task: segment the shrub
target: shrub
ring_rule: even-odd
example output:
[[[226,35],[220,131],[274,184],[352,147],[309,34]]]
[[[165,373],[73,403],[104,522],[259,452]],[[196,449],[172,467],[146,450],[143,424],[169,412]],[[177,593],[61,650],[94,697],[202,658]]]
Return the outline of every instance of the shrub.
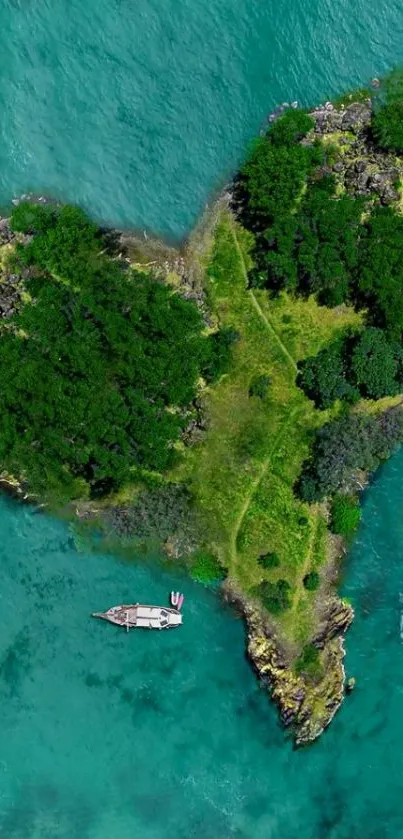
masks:
[[[303,649],[295,664],[295,670],[297,674],[305,673],[312,678],[319,678],[322,673],[322,666],[321,666],[319,650],[312,644],[306,644]]]
[[[214,554],[203,551],[198,551],[192,558],[192,562],[190,570],[190,575],[195,581],[206,584],[221,580],[225,578],[225,571]]]
[[[232,347],[239,339],[239,333],[235,330],[229,327],[224,327],[208,336],[207,361],[203,369],[203,373],[207,381],[212,382],[216,381],[229,370],[231,362]]]
[[[271,380],[269,376],[263,374],[253,378],[250,384],[249,389],[249,396],[255,396],[263,400],[267,395],[269,387]]]
[[[312,571],[305,575],[303,579],[303,584],[305,588],[309,591],[316,591],[320,584],[320,578],[318,572]]]
[[[278,567],[280,564],[280,559],[277,553],[273,552],[269,552],[259,556],[257,561],[260,566],[265,569],[270,569]]]
[[[358,502],[356,498],[348,495],[336,494],[332,501],[331,528],[334,533],[349,537],[356,531],[359,525],[361,517],[361,513]]]
[[[286,580],[281,579],[274,583],[265,581],[259,585],[258,592],[263,604],[268,611],[274,615],[279,615],[291,607],[290,595],[290,585]]]

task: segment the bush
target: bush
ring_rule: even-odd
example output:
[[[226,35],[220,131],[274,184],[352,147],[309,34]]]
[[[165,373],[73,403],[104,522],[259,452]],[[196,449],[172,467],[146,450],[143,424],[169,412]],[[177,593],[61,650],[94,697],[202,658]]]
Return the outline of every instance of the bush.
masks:
[[[208,382],[212,382],[216,381],[229,370],[231,362],[232,347],[239,339],[239,333],[235,330],[229,327],[225,327],[212,334],[208,337],[208,346],[207,350],[208,354],[207,362],[203,369],[203,374]]]
[[[288,582],[284,579],[280,579],[275,583],[265,581],[258,586],[258,593],[264,606],[268,611],[274,615],[279,615],[291,607],[291,603],[289,594],[291,588]]]
[[[273,552],[269,552],[259,556],[257,561],[260,566],[266,570],[278,567],[280,564],[280,559],[277,553]]]
[[[305,575],[303,579],[303,584],[305,588],[309,591],[316,591],[320,584],[320,578],[318,572],[312,571]]]
[[[269,376],[263,374],[253,378],[250,384],[249,389],[249,396],[255,396],[263,400],[267,395],[271,380]]]
[[[332,504],[331,523],[331,528],[334,533],[339,534],[345,537],[350,537],[357,529],[359,525],[361,517],[361,513],[357,499],[353,496],[338,494],[333,498]]]
[[[225,571],[214,554],[208,552],[200,551],[192,557],[192,564],[190,570],[190,575],[195,581],[206,584],[221,580],[225,578]]]
[[[322,673],[319,650],[312,644],[308,644],[304,646],[302,651],[295,664],[295,670],[297,674],[305,673],[312,678],[319,678]]]

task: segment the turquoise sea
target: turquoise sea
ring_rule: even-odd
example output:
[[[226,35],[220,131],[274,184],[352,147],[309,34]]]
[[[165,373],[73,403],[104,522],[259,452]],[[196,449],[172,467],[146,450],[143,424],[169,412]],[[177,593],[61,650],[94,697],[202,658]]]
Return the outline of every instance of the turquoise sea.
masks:
[[[149,562],[131,564],[108,556],[77,552],[68,526],[4,499],[0,503],[0,720],[0,836],[9,839],[277,839],[396,839],[403,836],[401,781],[403,774],[403,641],[400,624],[403,608],[403,451],[388,464],[365,496],[363,523],[346,568],[345,594],[355,603],[356,619],[347,641],[347,670],[357,678],[357,687],[318,744],[295,752],[278,724],[276,712],[245,661],[243,623],[210,592]],[[89,612],[132,599],[165,603],[172,585],[185,592],[184,623],[180,630],[163,633],[127,633],[89,617]]]
[[[257,132],[266,114],[283,100],[315,103],[376,76],[403,59],[403,4],[398,0],[274,0],[0,0],[0,203],[30,189],[82,204],[100,219],[122,226],[145,228],[174,237],[182,237],[192,226],[209,197],[230,177],[251,137]]]
[[[109,556],[77,551],[69,526],[5,499],[0,500],[0,837],[6,839],[340,839],[400,839],[403,835],[401,780],[403,773],[403,641],[400,627],[403,609],[403,451],[385,466],[365,496],[363,523],[345,570],[344,592],[355,603],[356,620],[347,640],[347,670],[357,678],[357,687],[319,744],[296,753],[278,725],[276,713],[245,659],[243,623],[209,591],[150,562],[130,563]],[[0,7],[0,204],[28,189],[84,204],[98,219],[118,225],[153,230],[175,239],[187,234],[204,205],[230,175],[266,113],[283,100],[313,103],[380,74],[403,59],[403,7],[400,0],[338,0],[53,0],[2,0]],[[89,618],[89,613],[128,599],[164,602],[172,586],[185,590],[184,627],[176,633],[125,633]]]

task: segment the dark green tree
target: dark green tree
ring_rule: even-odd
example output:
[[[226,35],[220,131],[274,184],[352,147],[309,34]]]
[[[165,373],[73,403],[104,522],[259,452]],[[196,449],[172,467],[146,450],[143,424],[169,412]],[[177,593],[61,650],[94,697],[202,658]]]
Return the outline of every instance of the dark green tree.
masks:
[[[303,584],[306,590],[311,591],[315,591],[319,588],[320,582],[320,578],[318,572],[312,571],[305,575],[303,580]]]
[[[27,288],[32,299],[9,321],[0,341],[0,463],[16,476],[26,475],[34,491],[73,498],[86,491],[99,495],[128,481],[133,467],[166,470],[176,458],[174,445],[185,422],[182,411],[194,397],[197,380],[206,361],[206,339],[202,337],[202,322],[197,308],[145,274],[124,270],[104,253],[101,234],[80,210],[70,207],[18,205],[11,222],[19,230],[36,232],[29,244],[18,248],[16,258],[27,274]]]
[[[358,306],[367,308],[367,319],[369,323],[387,330],[389,337],[393,340],[400,340],[403,332],[403,260],[402,256],[403,228],[403,217],[399,215],[390,207],[378,207],[374,209],[363,228],[359,252],[359,265],[356,298]]]
[[[280,563],[280,559],[277,553],[273,552],[269,552],[259,556],[257,561],[260,566],[266,570],[274,568],[279,567]]]
[[[355,340],[351,348],[351,357],[349,361],[349,369],[348,376],[351,382],[364,398],[378,399],[388,395],[398,394],[402,386],[401,372],[403,357],[402,349],[397,342],[391,342],[383,330],[373,327],[368,327]]]
[[[360,395],[359,390],[348,379],[349,370],[347,349],[345,336],[327,346],[315,356],[306,359],[298,364],[299,369],[297,383],[310,399],[314,401],[316,406],[322,409],[328,409],[337,398],[352,403],[358,400]]]
[[[311,181],[299,211],[298,236],[299,245],[297,250],[298,268],[298,290],[317,294],[319,302],[330,307],[339,305],[350,298],[352,281],[358,262],[358,236],[363,208],[363,202],[346,194],[336,199],[335,190],[335,180],[331,175]]]
[[[255,396],[263,400],[267,395],[271,381],[270,376],[264,374],[260,374],[262,375],[255,376],[252,380],[249,387],[249,396]]]
[[[302,473],[296,487],[297,491],[304,500],[310,502],[322,500],[326,495],[332,495],[350,483],[356,470],[365,470],[370,472],[377,468],[380,462],[390,456],[396,447],[403,439],[403,410],[398,406],[387,411],[381,416],[354,412],[340,417],[326,424],[316,432],[310,456],[303,466]]]
[[[381,147],[398,153],[403,151],[403,70],[399,68],[386,76],[383,80],[381,86],[373,98],[373,105],[372,128],[375,140]]]
[[[284,579],[280,579],[275,583],[265,581],[260,584],[258,588],[258,592],[263,604],[268,611],[274,615],[279,615],[291,607],[290,592],[291,588],[288,582]]]

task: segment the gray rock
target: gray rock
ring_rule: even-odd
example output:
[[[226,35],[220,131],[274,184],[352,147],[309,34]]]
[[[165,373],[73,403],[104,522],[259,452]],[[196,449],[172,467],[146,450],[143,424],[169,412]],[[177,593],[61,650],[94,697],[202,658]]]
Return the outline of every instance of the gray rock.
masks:
[[[357,134],[360,132],[370,124],[371,116],[371,108],[361,103],[353,103],[346,108],[342,116],[342,129],[351,131]]]

